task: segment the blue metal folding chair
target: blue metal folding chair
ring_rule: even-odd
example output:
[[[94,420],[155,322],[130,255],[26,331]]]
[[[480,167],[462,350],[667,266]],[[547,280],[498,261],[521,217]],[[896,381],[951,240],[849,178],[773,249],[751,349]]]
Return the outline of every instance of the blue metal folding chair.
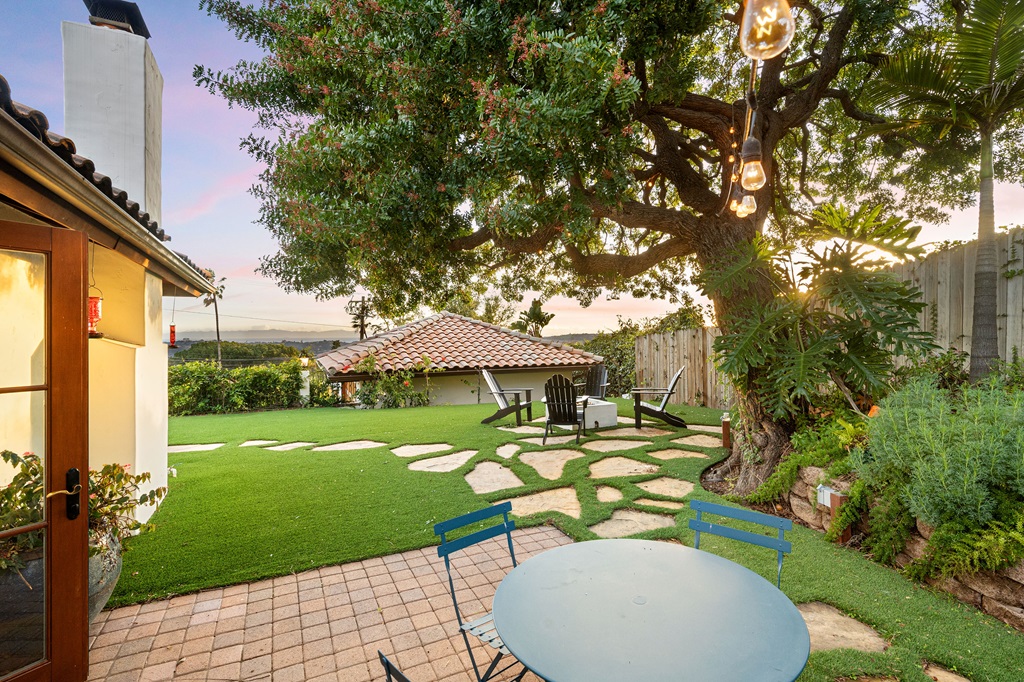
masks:
[[[781,577],[784,553],[791,553],[792,549],[791,542],[785,540],[784,533],[788,530],[792,530],[793,524],[791,520],[745,509],[736,508],[692,499],[690,506],[696,513],[696,519],[689,519],[689,528],[695,531],[695,548],[699,549],[701,531],[772,549],[777,551],[777,586],[781,588]],[[767,526],[778,530],[778,537],[774,538],[709,522],[702,519],[702,513],[708,513]]]
[[[465,620],[458,603],[451,563],[451,554],[489,539],[505,534],[513,568],[517,565],[511,536],[514,525],[508,516],[511,511],[511,502],[505,502],[494,506],[473,512],[436,524],[433,531],[442,539],[438,551],[438,556],[443,558],[448,575],[450,591],[459,625],[478,682],[489,680],[515,666],[514,662],[497,671],[497,666],[503,657],[511,654],[501,641],[493,622],[493,616],[490,612],[469,621]],[[482,676],[471,645],[470,635],[495,650],[496,654]],[[448,535],[452,532],[499,516],[503,518],[501,522],[454,539],[449,539]],[[525,667],[515,679],[520,681],[527,671]]]
[[[386,682],[411,682],[411,680],[405,675],[378,649],[378,655],[386,675]]]

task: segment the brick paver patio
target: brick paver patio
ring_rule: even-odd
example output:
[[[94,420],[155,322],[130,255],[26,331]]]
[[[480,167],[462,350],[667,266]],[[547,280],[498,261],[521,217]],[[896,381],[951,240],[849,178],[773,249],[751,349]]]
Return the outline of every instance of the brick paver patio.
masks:
[[[415,682],[472,682],[473,677],[467,652],[458,631],[442,560],[437,557],[435,546],[418,550],[336,566],[102,612],[90,628],[90,679],[111,682],[155,682],[163,680],[255,680],[275,682],[365,682],[385,679],[376,654],[379,648]],[[468,616],[489,609],[494,590],[511,566],[501,537],[466,550],[454,563],[464,583],[459,588],[460,605]],[[572,541],[559,531],[547,526],[513,532],[518,561]],[[490,658],[481,645],[478,661]],[[502,679],[513,679],[515,670],[507,672]],[[536,676],[528,675],[523,679],[538,682]]]

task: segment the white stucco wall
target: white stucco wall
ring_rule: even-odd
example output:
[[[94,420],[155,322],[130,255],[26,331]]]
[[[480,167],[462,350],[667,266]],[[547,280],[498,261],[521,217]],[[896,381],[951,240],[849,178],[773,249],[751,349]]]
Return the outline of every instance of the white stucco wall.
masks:
[[[132,473],[150,472],[152,476],[150,487],[165,486],[167,478],[167,350],[162,341],[162,280],[120,255],[92,245],[95,283],[104,293],[104,318],[98,326],[100,332],[111,332],[107,338],[89,340],[90,421],[90,467],[97,469],[108,463],[128,464]],[[138,509],[138,519],[146,521],[155,510],[152,506]]]
[[[160,221],[160,180],[161,144],[160,122],[163,80],[146,39],[123,31],[72,22],[62,22],[64,76],[65,134],[75,141],[79,153],[93,160],[98,168],[112,179],[114,186],[125,190],[131,199],[140,203],[153,220]]]
[[[430,382],[432,389],[432,405],[454,404],[462,404],[495,403],[486,384],[479,374],[455,375],[447,375],[443,372],[431,375]],[[532,399],[538,401],[544,396],[544,383],[555,374],[561,374],[569,378],[573,375],[571,370],[558,370],[521,370],[509,372],[494,372],[495,377],[503,389],[516,388],[533,388]],[[423,378],[417,378],[414,383],[419,390],[423,390]]]
[[[136,351],[135,376],[135,453],[136,471],[149,471],[152,475],[150,489],[167,485],[168,460],[167,450],[168,434],[168,366],[166,346],[162,342],[162,280],[147,272],[145,276],[145,307],[144,316],[146,344]],[[137,515],[140,521],[147,521],[156,507],[139,507]]]

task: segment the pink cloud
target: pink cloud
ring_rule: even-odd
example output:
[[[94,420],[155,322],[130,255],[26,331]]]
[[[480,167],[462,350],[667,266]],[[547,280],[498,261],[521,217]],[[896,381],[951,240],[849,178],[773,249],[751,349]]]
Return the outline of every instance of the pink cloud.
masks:
[[[165,213],[164,220],[165,224],[172,224],[181,225],[192,221],[210,212],[223,200],[243,194],[254,184],[261,169],[259,165],[253,165],[243,171],[225,177],[202,193],[197,199],[189,204],[172,208]]]

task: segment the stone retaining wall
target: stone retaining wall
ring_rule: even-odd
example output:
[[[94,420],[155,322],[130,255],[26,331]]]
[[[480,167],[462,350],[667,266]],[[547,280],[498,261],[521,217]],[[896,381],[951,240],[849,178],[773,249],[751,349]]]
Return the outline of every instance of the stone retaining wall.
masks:
[[[952,579],[933,579],[928,581],[931,585],[952,595],[961,601],[975,607],[1024,632],[1024,561],[1014,566],[997,572],[984,572]],[[824,471],[816,467],[800,468],[800,476],[791,489],[787,499],[793,514],[806,525],[817,530],[825,531],[830,527],[832,509],[817,505],[817,484],[823,480]],[[919,521],[917,527],[909,539],[905,551],[896,556],[896,564],[902,567],[923,556],[932,529]],[[848,491],[850,484],[843,481],[831,481],[827,485],[842,493]]]

